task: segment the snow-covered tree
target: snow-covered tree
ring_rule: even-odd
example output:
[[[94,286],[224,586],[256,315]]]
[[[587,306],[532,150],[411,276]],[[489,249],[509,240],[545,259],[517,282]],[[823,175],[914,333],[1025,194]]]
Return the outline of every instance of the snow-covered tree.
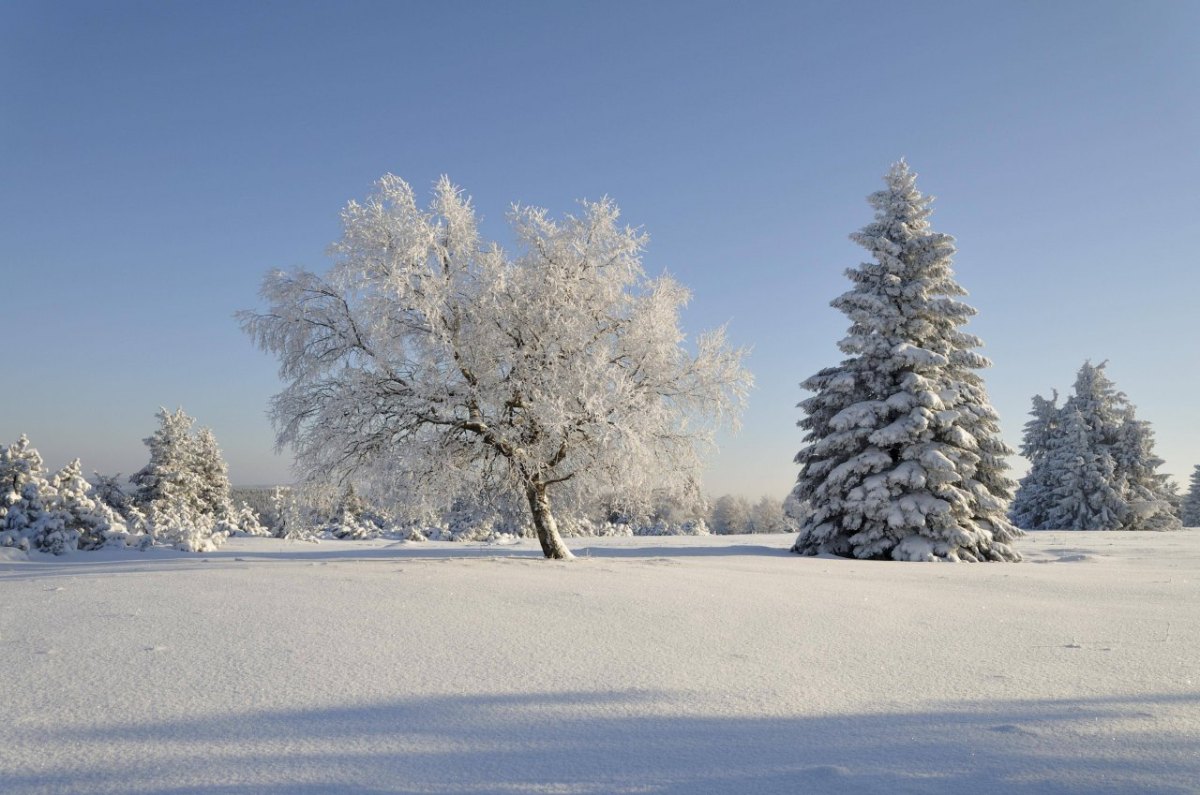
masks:
[[[217,510],[228,510],[228,480],[224,479],[224,500],[216,505],[205,500],[218,499],[221,488],[217,475],[224,477],[223,461],[215,471],[210,457],[214,452],[219,461],[219,453],[213,439],[210,448],[203,451],[191,429],[195,421],[180,408],[172,413],[163,408],[157,413],[161,426],[144,441],[150,452],[150,462],[129,479],[136,487],[135,502],[145,514],[148,529],[156,541],[167,543],[188,551],[209,551],[221,543],[231,528],[223,524]]]
[[[59,535],[53,539],[47,539],[41,546],[52,547],[57,552],[73,549],[88,550],[98,549],[109,544],[124,544],[128,532],[120,516],[97,497],[95,490],[83,476],[79,459],[74,459],[55,475],[52,483],[53,495],[49,502],[50,509],[58,514],[60,524]]]
[[[285,388],[271,403],[279,444],[293,446],[301,474],[307,478],[353,475],[385,484],[414,511],[445,508],[460,496],[503,490],[525,501],[546,557],[571,557],[558,531],[551,497],[562,511],[577,511],[599,492],[637,493],[691,483],[720,422],[735,417],[750,383],[741,352],[728,348],[722,331],[701,335],[690,349],[678,321],[689,292],[669,277],[648,278],[641,264],[645,235],[620,225],[613,202],[584,203],[581,215],[556,222],[540,209],[514,207],[510,219],[520,250],[514,255],[481,240],[471,203],[444,177],[438,184],[431,210],[420,209],[408,184],[388,174],[365,204],[351,202],[343,213],[344,236],[332,249],[337,261],[328,274],[272,272],[264,281],[265,313],[242,313],[243,327],[262,348],[277,355]]]
[[[1086,361],[1078,372],[1071,394],[1062,406],[1036,396],[1021,453],[1031,460],[1031,468],[1022,480],[1012,511],[1013,522],[1028,529],[1128,530],[1172,530],[1180,526],[1176,505],[1177,496],[1168,477],[1156,471],[1164,462],[1154,454],[1151,424],[1137,418],[1136,409],[1105,373],[1106,362],[1094,365]],[[1066,440],[1068,420],[1072,426],[1070,440]]]
[[[180,408],[173,413],[161,407],[157,415],[161,426],[150,436],[143,440],[150,453],[150,461],[143,469],[131,476],[129,481],[136,487],[135,502],[147,512],[155,508],[162,510],[169,506],[173,512],[203,513],[199,499],[200,483],[196,468],[195,444],[191,429],[195,421]]]
[[[220,520],[231,520],[235,512],[231,500],[227,465],[222,455],[213,432],[208,428],[201,428],[193,437],[193,469],[197,478],[197,498],[202,510]]]
[[[306,541],[316,541],[316,533],[311,523],[306,520],[295,494],[292,489],[284,487],[276,487],[271,496],[271,515],[267,521],[273,537],[289,540]]]
[[[754,533],[781,533],[793,531],[796,527],[789,522],[784,510],[784,506],[782,501],[763,496],[753,507],[750,514],[750,531]]]
[[[1031,462],[1031,468],[1020,481],[1010,509],[1010,519],[1019,527],[1030,529],[1040,529],[1046,526],[1054,501],[1054,490],[1059,484],[1051,465],[1054,451],[1061,442],[1062,435],[1061,420],[1062,411],[1058,404],[1058,394],[1055,390],[1049,401],[1037,394],[1032,399],[1031,419],[1026,423],[1020,453]]]
[[[358,540],[380,535],[380,528],[368,516],[368,506],[358,493],[352,481],[346,487],[329,521],[329,531],[335,538]]]
[[[708,504],[702,497],[698,487],[681,492],[673,490],[660,490],[653,493],[650,498],[650,511],[647,523],[636,524],[632,531],[636,534],[650,534],[651,529],[655,535],[708,535],[711,531],[706,520],[708,513]]]
[[[1048,468],[1054,475],[1056,483],[1050,494],[1052,500],[1045,520],[1048,527],[1079,530],[1104,530],[1119,526],[1128,508],[1114,484],[1116,480],[1112,457],[1103,451],[1096,451],[1090,438],[1091,431],[1082,412],[1068,404],[1062,419],[1062,438],[1049,457]]]
[[[1200,463],[1194,469],[1190,479],[1190,488],[1181,505],[1181,517],[1183,525],[1195,528],[1200,527]]]
[[[1175,506],[1176,496],[1168,476],[1156,470],[1166,462],[1154,453],[1154,438],[1150,423],[1137,419],[1134,407],[1130,404],[1125,410],[1113,449],[1115,470],[1119,477],[1119,484],[1128,506],[1127,520],[1123,529],[1161,531],[1180,529],[1182,525]]]
[[[233,534],[249,536],[271,536],[270,530],[263,525],[257,511],[244,501],[236,508],[232,523],[237,527]]]
[[[726,494],[718,498],[713,504],[708,523],[712,533],[720,535],[743,534],[752,532],[752,523],[751,519],[752,507],[748,500],[743,496]]]
[[[847,359],[810,377],[802,386],[815,394],[799,404],[806,416],[800,421],[807,444],[795,458],[801,468],[794,494],[808,509],[792,551],[812,555],[824,552],[855,557],[929,560],[1010,561],[1020,557],[1010,545],[1021,533],[1005,516],[1013,484],[1006,476],[1008,448],[999,436],[998,421],[977,371],[990,363],[975,350],[982,341],[960,329],[976,311],[956,297],[966,294],[952,274],[953,239],[929,228],[930,199],[916,190],[915,175],[902,160],[885,176],[886,188],[870,196],[876,219],[851,237],[872,255],[872,260],[846,272],[854,287],[831,303],[851,319],[849,334],[838,344]]]
[[[61,517],[51,509],[49,504],[54,494],[53,487],[47,478],[47,472],[40,454],[31,444],[27,436],[22,435],[17,442],[0,451],[0,546],[17,547],[21,549],[41,548],[61,553],[67,548],[59,545],[66,540],[61,537]]]

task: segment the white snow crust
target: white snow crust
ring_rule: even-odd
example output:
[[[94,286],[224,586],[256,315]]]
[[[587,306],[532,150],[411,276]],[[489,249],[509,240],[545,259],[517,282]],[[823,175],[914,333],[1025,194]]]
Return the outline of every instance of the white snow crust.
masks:
[[[1006,565],[875,562],[791,555],[791,535],[577,539],[574,562],[545,562],[534,540],[502,545],[368,541],[303,544],[268,538],[234,538],[218,551],[198,556],[165,549],[0,556],[0,666],[8,675],[0,705],[0,792],[6,793],[558,793],[1012,793],[1195,793],[1200,783],[1200,530],[1171,533],[1038,532],[1016,542],[1026,562]]]

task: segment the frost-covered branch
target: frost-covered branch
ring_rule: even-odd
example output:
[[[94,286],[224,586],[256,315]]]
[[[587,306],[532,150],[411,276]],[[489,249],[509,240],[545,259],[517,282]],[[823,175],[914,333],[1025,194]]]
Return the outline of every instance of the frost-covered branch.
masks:
[[[670,277],[648,278],[640,263],[646,235],[618,224],[619,212],[610,200],[583,204],[582,214],[555,221],[542,209],[514,206],[509,216],[520,248],[515,256],[480,240],[471,204],[445,178],[438,183],[430,210],[418,209],[410,187],[388,175],[366,203],[351,202],[343,213],[344,235],[331,249],[336,261],[328,275],[272,272],[262,287],[267,311],[240,313],[243,326],[261,348],[277,355],[284,389],[271,401],[278,445],[295,448],[301,473],[313,479],[352,471],[392,485],[397,497],[417,506],[446,505],[463,492],[500,490],[526,498],[548,556],[568,555],[554,531],[548,489],[567,511],[595,492],[646,491],[692,482],[718,427],[735,423],[751,381],[742,364],[743,352],[730,348],[722,330],[700,336],[692,353],[678,322],[689,293]]]

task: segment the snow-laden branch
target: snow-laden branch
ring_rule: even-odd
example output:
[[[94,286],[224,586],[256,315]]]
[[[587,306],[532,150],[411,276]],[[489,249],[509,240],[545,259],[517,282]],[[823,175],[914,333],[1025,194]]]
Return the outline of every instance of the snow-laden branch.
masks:
[[[646,493],[692,483],[720,425],[735,424],[752,380],[742,364],[743,352],[729,347],[723,329],[700,335],[690,352],[679,319],[690,293],[671,277],[647,277],[640,260],[647,236],[619,223],[619,210],[610,200],[582,204],[582,214],[554,220],[542,209],[514,206],[509,216],[519,247],[515,256],[480,239],[471,203],[445,177],[438,183],[430,210],[420,210],[407,183],[386,175],[366,203],[351,202],[343,212],[344,234],[331,250],[336,262],[328,274],[272,272],[263,283],[266,312],[242,312],[240,321],[259,346],[277,356],[284,388],[271,402],[278,445],[294,447],[302,474],[315,479],[354,471],[393,485],[395,498],[425,507],[449,502],[465,491],[499,489],[526,496],[539,533],[553,525],[548,489],[569,509],[597,491]],[[542,545],[553,557],[570,554],[552,537]]]

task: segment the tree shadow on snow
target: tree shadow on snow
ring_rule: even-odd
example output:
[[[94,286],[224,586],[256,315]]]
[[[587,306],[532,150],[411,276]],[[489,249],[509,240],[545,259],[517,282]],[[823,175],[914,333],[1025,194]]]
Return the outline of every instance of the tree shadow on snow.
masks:
[[[729,717],[689,714],[687,694],[632,691],[423,697],[336,708],[245,712],[123,725],[74,716],[75,723],[47,731],[20,730],[0,757],[0,788],[10,795],[30,792],[249,793],[311,795],[342,792],[467,793],[542,791],[561,793],[901,793],[1193,793],[1200,778],[1200,735],[1194,731],[1200,696],[1162,695],[1111,698],[953,703],[938,710],[794,717]],[[71,749],[67,763],[21,762],[49,749]]]

